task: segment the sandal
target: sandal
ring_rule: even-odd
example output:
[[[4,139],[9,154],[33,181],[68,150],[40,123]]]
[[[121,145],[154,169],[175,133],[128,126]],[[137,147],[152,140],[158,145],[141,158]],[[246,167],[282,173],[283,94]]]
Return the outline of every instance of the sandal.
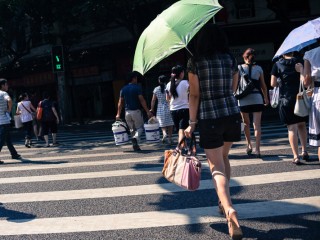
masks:
[[[241,240],[243,236],[243,234],[240,226],[237,219],[237,211],[232,208],[231,207],[228,211],[227,220],[228,222],[229,234],[231,238],[231,239],[236,240]]]
[[[218,210],[219,214],[226,216],[225,213],[224,208],[220,200],[218,202]]]
[[[301,163],[299,157],[297,157],[293,159],[292,163],[298,165],[302,164]]]
[[[246,152],[248,156],[249,154],[249,157],[252,153],[252,149],[247,147]]]
[[[261,158],[261,156],[260,151],[258,154],[256,151],[255,156],[257,158]]]
[[[303,160],[308,161],[309,160],[309,156],[307,152],[308,151],[303,151],[301,155],[302,159]]]

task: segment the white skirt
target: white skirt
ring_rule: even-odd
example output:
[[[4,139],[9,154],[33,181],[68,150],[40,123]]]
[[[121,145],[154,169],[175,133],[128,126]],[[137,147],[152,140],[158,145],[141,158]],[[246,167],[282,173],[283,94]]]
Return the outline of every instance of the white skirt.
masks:
[[[312,98],[312,102],[311,111],[309,117],[309,143],[311,146],[315,146],[319,147],[320,145],[320,87],[316,87],[315,86],[314,91]]]

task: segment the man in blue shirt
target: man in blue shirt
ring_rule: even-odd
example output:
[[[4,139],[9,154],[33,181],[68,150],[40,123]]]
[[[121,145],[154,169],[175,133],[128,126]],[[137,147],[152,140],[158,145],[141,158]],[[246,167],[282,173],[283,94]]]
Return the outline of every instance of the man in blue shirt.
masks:
[[[116,117],[116,120],[120,120],[120,117],[123,106],[125,106],[125,119],[130,130],[132,141],[134,151],[139,151],[141,150],[138,143],[143,132],[144,119],[142,113],[140,109],[141,105],[146,112],[149,118],[152,117],[152,113],[148,109],[146,102],[142,94],[142,89],[140,85],[138,85],[138,79],[142,76],[138,72],[134,71],[129,74],[128,78],[129,84],[123,87],[120,92],[120,96],[118,104],[118,109]]]
[[[21,156],[18,154],[11,141],[10,130],[10,114],[12,107],[12,101],[10,97],[7,92],[8,90],[8,85],[7,80],[2,78],[1,80],[0,78],[0,151],[1,151],[4,144],[6,142],[8,148],[11,154],[13,160],[14,159],[21,159]],[[0,164],[3,164],[3,161],[0,161]]]

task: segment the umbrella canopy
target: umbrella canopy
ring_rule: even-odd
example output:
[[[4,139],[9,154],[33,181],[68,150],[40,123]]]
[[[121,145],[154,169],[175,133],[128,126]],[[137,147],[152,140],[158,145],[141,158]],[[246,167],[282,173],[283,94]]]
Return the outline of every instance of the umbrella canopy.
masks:
[[[309,21],[303,25],[291,31],[282,44],[278,50],[273,58],[273,60],[286,53],[292,52],[295,51],[300,51],[309,46],[313,44],[317,43],[317,40],[320,39],[320,18],[318,18],[311,21]]]
[[[139,39],[136,47],[133,66],[133,70],[139,72],[143,75],[151,68],[162,60],[180,49],[184,48],[201,28],[206,23],[223,7],[219,5],[218,0],[182,0],[177,2],[164,11],[153,20],[148,27],[144,30]]]

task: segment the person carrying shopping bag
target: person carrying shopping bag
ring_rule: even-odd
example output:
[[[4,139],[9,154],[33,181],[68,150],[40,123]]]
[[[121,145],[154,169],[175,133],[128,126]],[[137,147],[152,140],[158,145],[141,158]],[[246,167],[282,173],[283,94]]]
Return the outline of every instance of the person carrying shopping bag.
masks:
[[[291,52],[283,55],[273,66],[271,72],[271,86],[274,87],[279,86],[280,95],[279,100],[279,115],[281,122],[287,126],[288,130],[288,136],[293,155],[292,163],[298,165],[301,163],[301,159],[304,160],[308,160],[309,156],[307,152],[307,137],[306,122],[309,117],[304,117],[298,116],[294,114],[294,110],[296,102],[296,97],[299,91],[300,81],[300,76],[296,69],[297,64],[302,64],[303,60],[295,56],[295,52]],[[301,145],[302,151],[300,156],[298,143],[300,138]],[[276,81],[279,77],[280,82]]]
[[[311,97],[311,106],[309,118],[309,143],[311,146],[318,147],[318,159],[320,162],[320,46],[309,51],[304,54],[304,66],[301,64],[298,65],[297,69],[301,74],[301,79],[306,87],[313,85],[313,93]]]
[[[20,116],[22,124],[23,122],[23,126],[25,133],[25,147],[30,148],[32,143],[31,144],[31,139],[33,128],[33,120],[35,116],[36,109],[35,108],[29,100],[29,97],[27,93],[24,93],[19,96],[19,102],[17,106],[16,114]]]
[[[197,124],[199,125],[200,145],[204,149],[209,165],[212,176],[213,183],[219,199],[218,205],[220,210],[224,213],[228,223],[229,230],[229,234],[232,239],[242,239],[243,234],[238,221],[237,212],[232,205],[229,184],[231,172],[228,155],[233,142],[241,140],[241,118],[240,111],[233,93],[237,83],[237,77],[238,71],[236,59],[231,54],[227,45],[226,37],[216,24],[208,24],[201,29],[194,39],[195,47],[194,57],[188,63],[188,73],[190,85],[190,92],[189,103],[190,119],[188,128],[184,132],[187,137],[191,137]]]
[[[123,87],[120,92],[120,97],[119,97],[117,113],[115,117],[117,121],[121,120],[120,116],[122,111],[123,107],[125,107],[125,119],[128,126],[132,137],[132,146],[134,151],[141,151],[139,144],[140,138],[143,133],[143,129],[144,121],[142,111],[140,110],[141,106],[145,111],[147,113],[148,119],[152,117],[152,113],[148,109],[146,102],[142,94],[142,89],[138,82],[143,76],[138,72],[134,71],[129,73],[127,78],[128,84]]]

